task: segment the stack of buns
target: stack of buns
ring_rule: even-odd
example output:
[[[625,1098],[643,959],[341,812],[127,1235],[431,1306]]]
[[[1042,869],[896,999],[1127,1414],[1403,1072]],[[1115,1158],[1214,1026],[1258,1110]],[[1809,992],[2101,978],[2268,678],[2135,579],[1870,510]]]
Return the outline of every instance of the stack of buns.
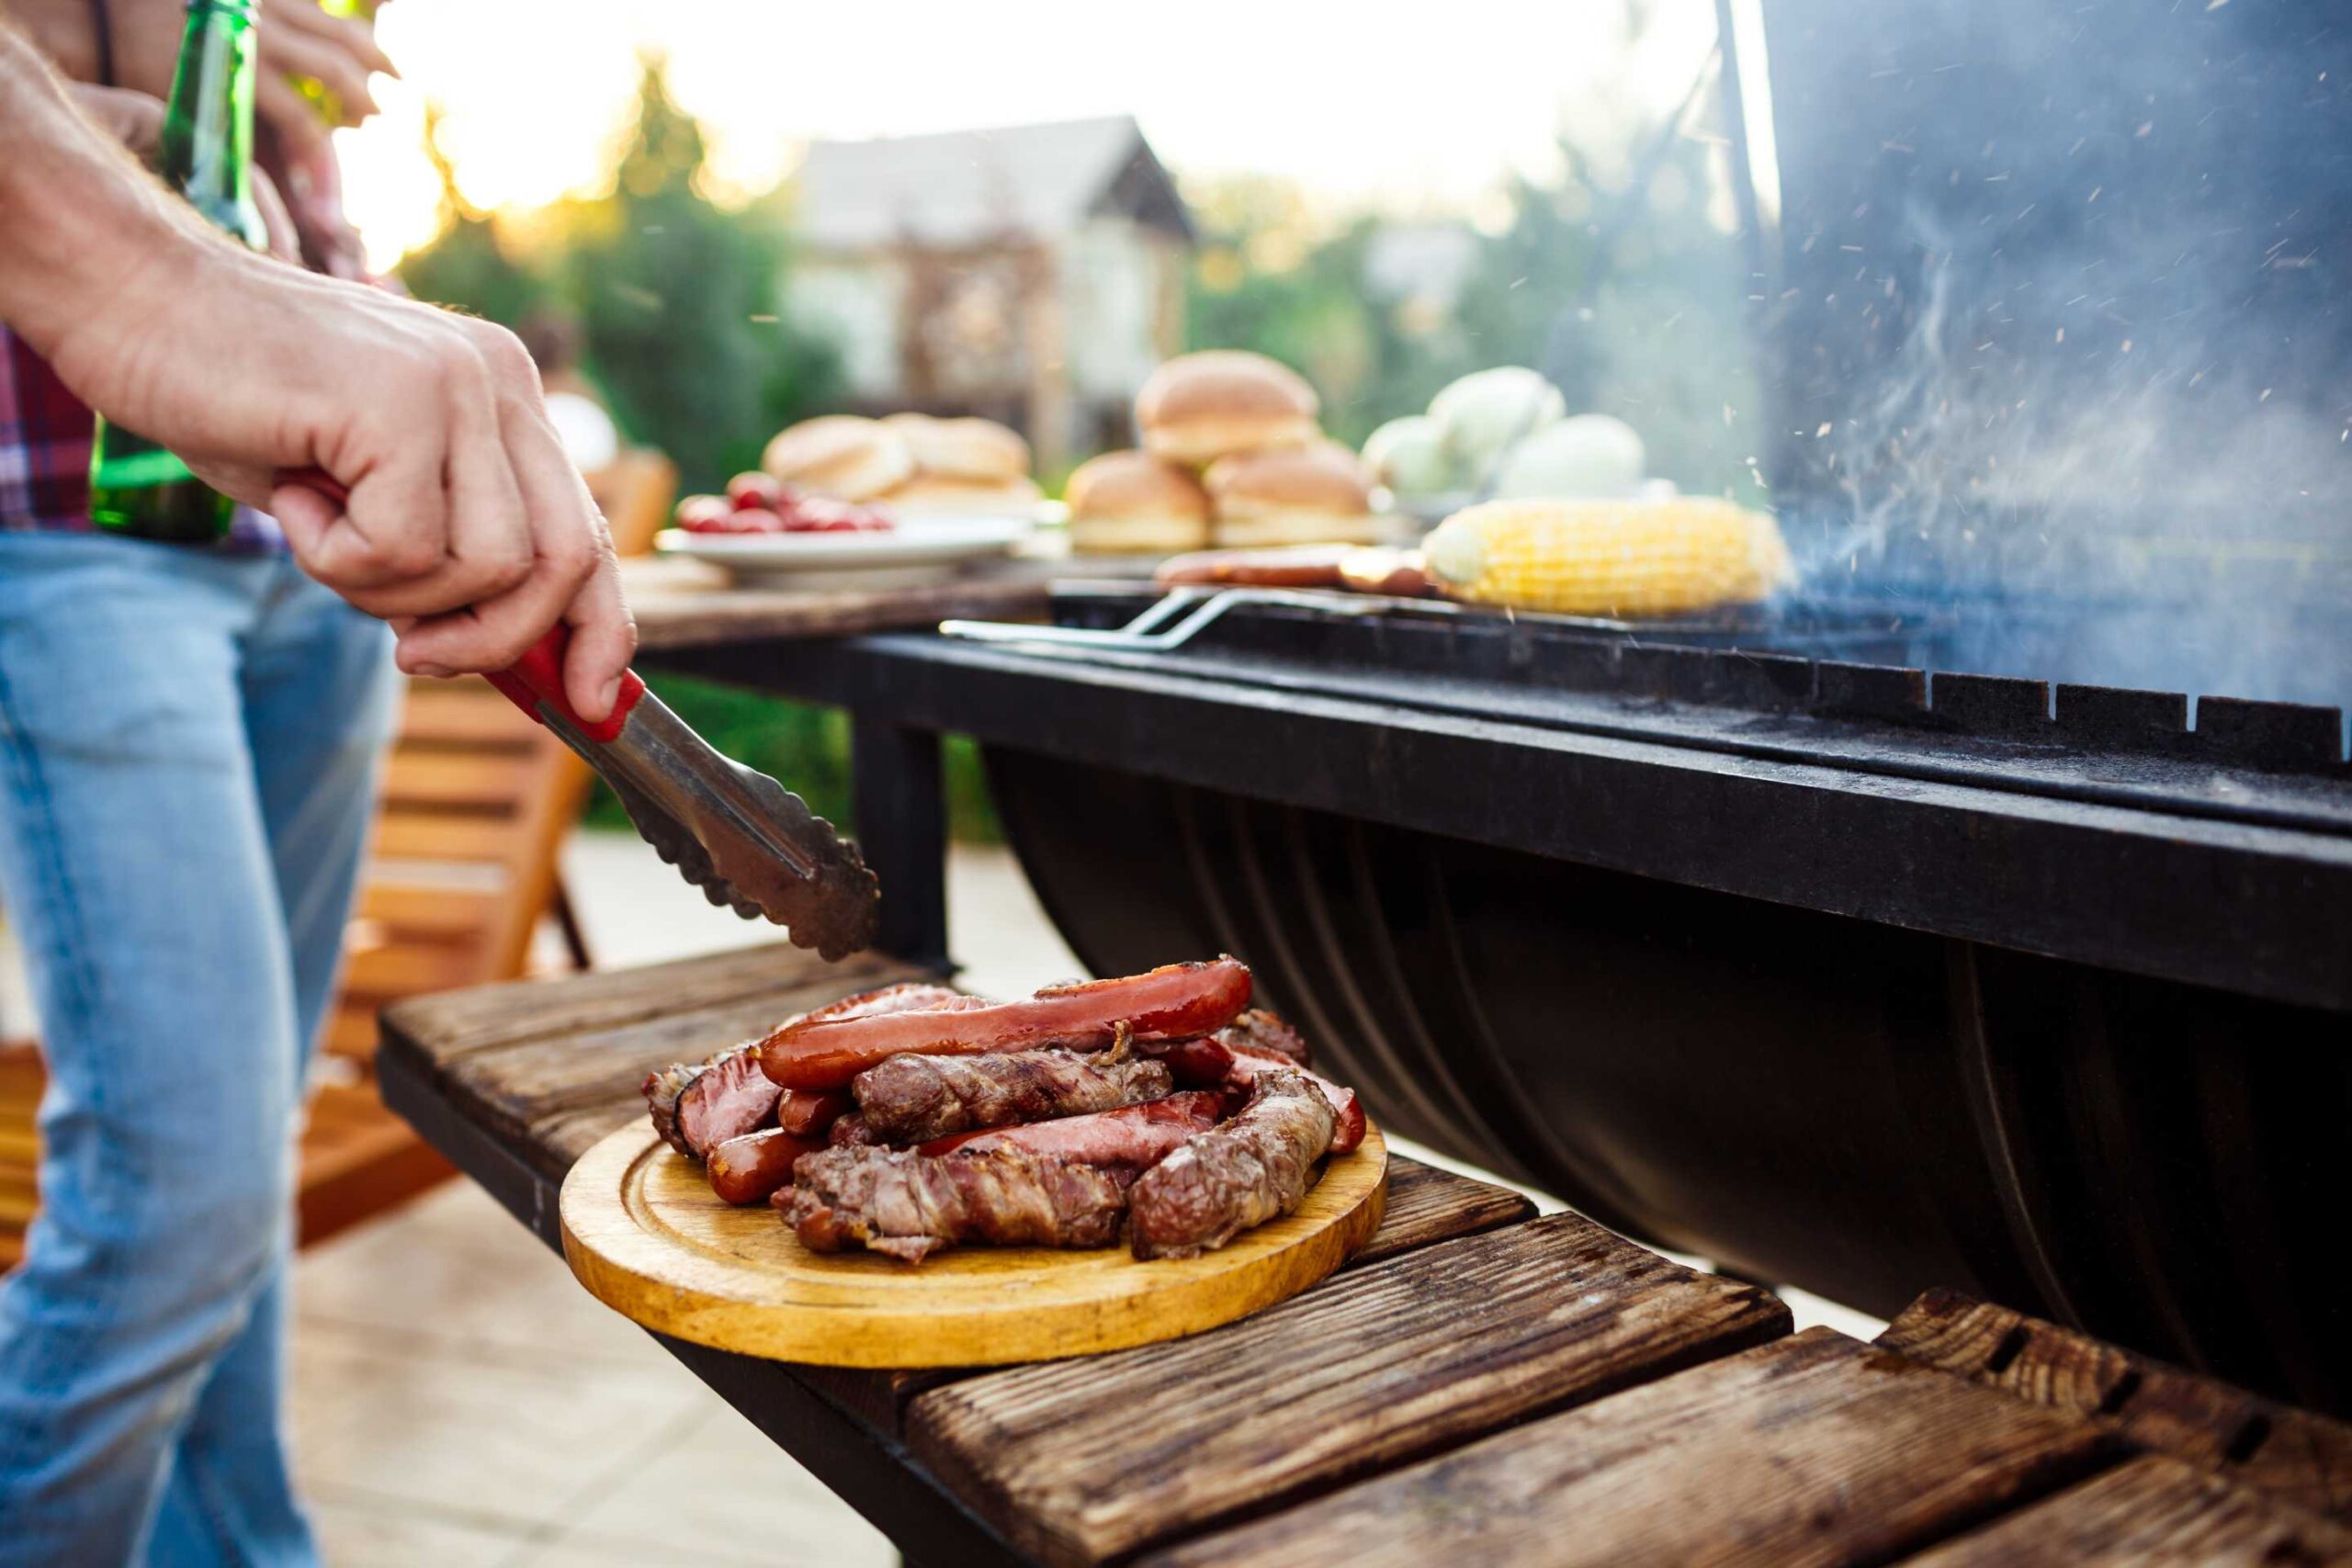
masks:
[[[1073,547],[1081,552],[1163,554],[1208,547],[1369,542],[1377,530],[1372,494],[1355,455],[1321,434],[1316,392],[1298,374],[1267,356],[1240,351],[1209,351],[1180,356],[1162,365],[1148,378],[1136,399],[1136,418],[1143,450],[1114,452],[1093,459],[1072,474],[1067,491]]]
[[[1065,491],[1072,548],[1084,553],[1168,555],[1200,548],[1211,536],[1211,502],[1206,491],[1189,470],[1143,451],[1125,450],[1104,454],[1084,463],[1070,475]]]
[[[1039,505],[1042,493],[1030,474],[1031,451],[1020,434],[999,423],[976,418],[942,419],[916,413],[897,413],[879,420],[846,415],[826,415],[792,425],[769,442],[762,460],[764,472],[797,491],[882,505],[899,515],[1030,516]]]

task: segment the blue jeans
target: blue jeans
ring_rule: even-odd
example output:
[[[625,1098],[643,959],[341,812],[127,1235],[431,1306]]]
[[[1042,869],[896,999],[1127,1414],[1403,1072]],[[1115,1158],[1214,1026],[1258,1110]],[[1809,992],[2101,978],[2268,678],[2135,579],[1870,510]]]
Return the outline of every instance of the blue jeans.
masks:
[[[41,1109],[40,1207],[22,1268],[0,1284],[0,1563],[314,1563],[317,1551],[289,1481],[280,1420],[295,1145],[305,1065],[330,996],[394,694],[387,631],[310,581],[283,558],[220,556],[110,537],[0,534],[0,896],[28,953],[51,1077]]]

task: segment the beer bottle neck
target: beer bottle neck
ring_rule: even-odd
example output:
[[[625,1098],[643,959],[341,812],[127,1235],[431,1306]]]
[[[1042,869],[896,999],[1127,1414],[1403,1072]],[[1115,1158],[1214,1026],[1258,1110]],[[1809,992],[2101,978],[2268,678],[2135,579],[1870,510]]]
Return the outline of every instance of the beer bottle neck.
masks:
[[[250,190],[255,72],[253,0],[191,0],[163,130],[160,174],[210,221],[258,247],[266,241]]]

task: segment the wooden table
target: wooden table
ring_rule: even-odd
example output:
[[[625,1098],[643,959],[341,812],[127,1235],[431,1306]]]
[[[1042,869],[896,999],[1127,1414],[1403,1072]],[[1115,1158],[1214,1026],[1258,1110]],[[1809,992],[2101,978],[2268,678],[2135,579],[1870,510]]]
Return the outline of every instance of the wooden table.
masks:
[[[921,1563],[1315,1564],[1674,1562],[2002,1563],[2352,1562],[2352,1430],[1946,1292],[1924,1295],[1872,1345],[1820,1328],[1794,1334],[1781,1302],[1758,1287],[1689,1270],[1568,1213],[1539,1218],[1517,1194],[1396,1158],[1388,1219],[1364,1253],[1324,1284],[1253,1319],[1174,1343],[1081,1359],[971,1372],[852,1372],[764,1362],[663,1339],[670,1350]],[[598,1137],[643,1112],[636,1085],[650,1067],[706,1054],[843,992],[915,976],[911,965],[869,956],[830,967],[781,945],[639,970],[478,988],[388,1008],[379,1064],[386,1100],[552,1247],[562,1174]]]
[[[714,645],[849,636],[882,630],[928,629],[944,619],[1038,620],[1045,617],[1050,601],[1048,563],[1014,560],[989,570],[918,586],[867,589],[796,589],[730,585],[725,572],[691,560],[640,557],[623,562],[623,585],[639,629],[641,646],[649,652]]]

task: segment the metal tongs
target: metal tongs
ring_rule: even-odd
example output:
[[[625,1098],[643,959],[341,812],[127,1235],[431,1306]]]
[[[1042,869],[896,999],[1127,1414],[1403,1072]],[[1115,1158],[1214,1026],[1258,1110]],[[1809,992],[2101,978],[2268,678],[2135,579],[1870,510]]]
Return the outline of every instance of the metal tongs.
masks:
[[[814,949],[829,962],[872,945],[878,927],[879,884],[853,844],[779,783],[720,755],[652,694],[634,671],[625,671],[612,714],[593,726],[576,714],[563,692],[562,667],[571,630],[559,622],[511,668],[485,677],[518,707],[555,733],[613,788],[642,838],[714,905],[785,926],[794,945]],[[345,487],[319,469],[306,469],[281,476],[343,502]]]
[[[593,726],[576,714],[563,692],[561,671],[570,629],[559,624],[513,667],[486,678],[526,713],[552,730],[611,785],[641,836],[714,904],[787,927],[790,941],[831,961],[872,944],[877,931],[878,882],[853,844],[778,782],[720,755],[651,693],[634,671],[625,672],[612,715]]]
[[[1384,598],[1327,590],[1264,587],[1198,585],[1175,587],[1124,626],[1111,629],[966,620],[944,620],[938,628],[943,635],[978,641],[1022,645],[1035,651],[1168,652],[1181,648],[1230,611],[1245,607],[1292,606],[1343,616],[1390,615],[1455,616],[1461,607],[1443,601]]]

